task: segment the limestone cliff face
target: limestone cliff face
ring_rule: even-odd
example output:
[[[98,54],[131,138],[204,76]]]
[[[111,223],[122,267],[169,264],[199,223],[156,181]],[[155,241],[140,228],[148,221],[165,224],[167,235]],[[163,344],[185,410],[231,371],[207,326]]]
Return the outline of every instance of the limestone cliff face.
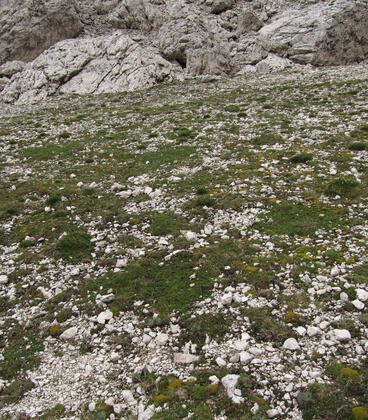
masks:
[[[205,74],[220,75],[249,71],[266,71],[296,65],[334,65],[354,63],[368,59],[368,3],[364,0],[346,0],[326,1],[310,4],[277,0],[273,2],[262,0],[72,0],[0,0],[0,100],[12,103],[34,101],[58,93],[95,93],[144,88],[163,81],[179,80],[185,77]]]

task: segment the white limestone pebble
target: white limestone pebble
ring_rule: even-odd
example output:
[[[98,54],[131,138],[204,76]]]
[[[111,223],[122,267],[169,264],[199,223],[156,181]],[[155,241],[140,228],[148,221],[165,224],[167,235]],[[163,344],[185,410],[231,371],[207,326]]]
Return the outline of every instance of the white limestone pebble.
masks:
[[[254,356],[248,352],[244,351],[243,350],[240,354],[240,361],[241,363],[246,365],[247,364],[252,360]]]
[[[6,275],[0,275],[0,285],[3,284],[7,284],[8,282],[8,276]]]
[[[68,340],[72,339],[76,336],[77,332],[77,328],[75,327],[71,327],[63,332],[60,336],[60,338],[64,340]]]
[[[345,342],[350,340],[351,339],[351,335],[349,331],[345,329],[334,329],[332,332],[336,340],[340,342]]]
[[[190,364],[199,360],[199,356],[194,355],[185,353],[174,353],[174,361],[175,363],[186,364]]]
[[[340,271],[338,267],[336,266],[334,266],[331,270],[330,275],[333,277],[335,277],[339,275]]]
[[[358,299],[355,299],[355,300],[351,302],[354,306],[355,308],[359,310],[363,310],[365,308],[365,304]]]
[[[102,312],[98,315],[97,320],[98,323],[103,325],[104,324],[113,318],[113,313],[109,310],[105,310],[107,311]]]
[[[368,292],[366,290],[362,289],[358,289],[356,290],[357,298],[362,302],[364,302],[368,300]]]
[[[113,352],[112,354],[111,352],[110,359],[111,361],[115,362],[119,360],[120,358],[119,354],[115,352]]]
[[[197,238],[197,234],[195,232],[189,231],[182,231],[182,233],[184,237],[187,241],[195,241]]]
[[[221,299],[221,303],[225,306],[230,305],[232,303],[233,297],[232,293],[230,292],[225,294],[224,294]]]
[[[272,419],[277,417],[280,414],[278,410],[276,409],[270,409],[266,411],[268,418]]]
[[[300,346],[295,338],[288,338],[284,343],[282,347],[286,350],[297,351],[295,350],[300,350]]]
[[[123,390],[121,394],[125,402],[129,405],[133,405],[137,402],[136,401],[131,391],[129,390]]]
[[[169,336],[167,334],[163,333],[159,333],[156,338],[155,340],[158,346],[164,346],[167,342],[169,340]]]
[[[304,337],[307,332],[306,328],[305,328],[301,326],[300,326],[295,329],[299,336]]]
[[[328,321],[323,321],[319,324],[319,328],[322,330],[324,330],[328,328],[330,324]]]
[[[220,367],[225,367],[227,363],[226,362],[223,358],[219,357],[217,357],[216,360],[217,365]]]
[[[126,258],[121,259],[117,260],[116,266],[117,268],[121,268],[126,267],[128,263],[128,259]]]
[[[345,292],[341,292],[340,295],[340,300],[343,302],[347,302],[349,301],[349,297],[347,293]]]
[[[309,337],[313,337],[321,333],[320,329],[318,328],[319,327],[309,326],[307,330],[307,333]]]

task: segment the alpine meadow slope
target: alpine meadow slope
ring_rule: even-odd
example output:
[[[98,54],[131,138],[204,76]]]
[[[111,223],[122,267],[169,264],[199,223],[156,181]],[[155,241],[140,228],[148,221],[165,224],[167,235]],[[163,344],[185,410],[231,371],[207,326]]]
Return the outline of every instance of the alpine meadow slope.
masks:
[[[137,0],[118,1],[56,0],[42,1],[0,0],[0,418],[6,420],[150,420],[194,419],[201,420],[368,420],[368,249],[368,125],[367,2],[338,0],[317,2],[209,0],[205,1]]]

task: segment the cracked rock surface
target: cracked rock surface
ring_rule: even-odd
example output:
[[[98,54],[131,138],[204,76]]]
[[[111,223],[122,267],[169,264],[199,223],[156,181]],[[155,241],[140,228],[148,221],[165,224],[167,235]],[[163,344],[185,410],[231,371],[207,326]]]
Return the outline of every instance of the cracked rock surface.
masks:
[[[312,4],[304,0],[295,3],[285,0],[245,2],[241,0],[234,1],[174,0],[120,0],[103,1],[67,0],[33,1],[7,0],[0,3],[0,66],[0,86],[0,101],[11,103],[23,103],[41,100],[57,93],[94,93],[124,91],[148,87],[164,81],[177,80],[200,75],[218,75],[272,71],[289,66],[301,65],[328,66],[362,62],[367,59],[368,45],[368,6],[365,0],[320,1]]]

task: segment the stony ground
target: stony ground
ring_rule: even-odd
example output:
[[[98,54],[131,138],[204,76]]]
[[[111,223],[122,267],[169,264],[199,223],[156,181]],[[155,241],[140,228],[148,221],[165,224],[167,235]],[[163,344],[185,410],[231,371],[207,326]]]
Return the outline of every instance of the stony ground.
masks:
[[[0,328],[0,419],[231,419],[368,419],[368,366],[365,355],[368,349],[368,270],[367,247],[368,225],[368,115],[367,94],[368,66],[244,76],[225,79],[197,79],[127,94],[61,97],[31,107],[2,106],[0,125]]]

